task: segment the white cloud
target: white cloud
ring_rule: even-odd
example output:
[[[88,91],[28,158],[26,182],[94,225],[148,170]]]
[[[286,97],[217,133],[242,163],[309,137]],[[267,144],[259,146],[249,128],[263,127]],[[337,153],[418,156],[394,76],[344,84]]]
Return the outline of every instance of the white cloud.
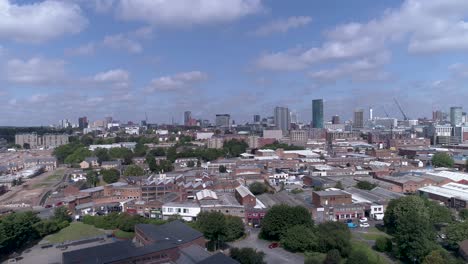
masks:
[[[32,96],[28,98],[28,102],[31,103],[40,103],[45,102],[48,98],[49,96],[46,94],[36,94],[32,95]]]
[[[107,84],[113,86],[111,87],[115,89],[128,88],[130,85],[130,75],[128,71],[120,69],[115,69],[107,71],[98,73],[97,74],[93,76],[92,81],[93,82],[97,84]]]
[[[145,39],[150,39],[153,37],[154,31],[153,33],[153,28],[149,26],[146,26],[144,27],[139,28],[130,34],[138,38]]]
[[[174,75],[160,77],[152,80],[149,87],[145,88],[147,92],[163,91],[174,91],[191,86],[192,85],[204,81],[208,79],[208,74],[198,71],[192,71],[190,72],[186,72],[178,73]]]
[[[68,55],[76,56],[89,55],[94,54],[95,50],[96,50],[96,46],[94,43],[90,42],[90,43],[85,44],[76,48],[70,48],[65,50],[65,53]]]
[[[366,23],[359,23],[355,22],[344,24],[326,32],[324,43],[318,47],[313,47],[300,52],[283,51],[264,54],[256,60],[256,65],[260,68],[271,70],[301,70],[307,68],[314,63],[331,60],[346,60],[365,57],[371,54],[379,53],[388,48],[387,46],[393,43],[407,42],[409,52],[415,53],[453,51],[458,50],[468,50],[468,23],[463,19],[468,16],[468,1],[448,0],[444,1],[434,0],[406,0],[399,8],[386,10],[380,18],[372,20]]]
[[[372,57],[368,57],[364,58],[351,62],[344,63],[330,69],[327,69],[311,72],[307,75],[313,79],[321,82],[336,81],[343,78],[350,78],[355,81],[360,81],[381,80],[385,79],[389,77],[388,73],[381,71],[382,66],[390,61],[390,53],[384,52]]]
[[[69,2],[48,0],[43,2],[26,4],[16,4],[9,0],[0,0],[0,38],[7,39],[11,39],[24,42],[41,42],[55,38],[65,34],[74,34],[83,30],[88,23],[87,19],[83,16],[80,7],[76,4]]]
[[[285,19],[281,19],[274,21],[271,22],[258,28],[258,29],[253,32],[254,35],[260,36],[264,36],[269,35],[275,33],[284,33],[292,29],[298,28],[304,26],[308,24],[312,21],[312,18],[308,16],[295,16]]]
[[[262,10],[261,0],[168,0],[120,0],[118,7],[118,14],[122,19],[129,20],[145,21],[151,24],[181,25],[204,24],[215,22],[224,22],[231,21],[250,14],[256,13]]]
[[[61,60],[50,60],[39,57],[35,57],[28,60],[12,59],[7,61],[5,67],[4,72],[6,79],[10,82],[16,83],[31,84],[47,84],[56,83],[64,80],[65,74],[65,61]]]
[[[140,43],[136,41],[129,38],[123,34],[116,34],[118,35],[113,35],[105,36],[102,42],[104,46],[115,49],[119,50],[123,49],[131,53],[141,53],[143,49]]]

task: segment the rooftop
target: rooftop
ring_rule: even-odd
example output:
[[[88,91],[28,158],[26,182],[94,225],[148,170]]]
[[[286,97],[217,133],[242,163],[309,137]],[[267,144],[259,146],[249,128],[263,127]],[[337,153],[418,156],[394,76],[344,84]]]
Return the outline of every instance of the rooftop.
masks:
[[[156,242],[166,241],[181,244],[189,242],[204,236],[203,234],[178,220],[176,220],[166,224],[157,226],[150,224],[136,224],[135,228],[143,232],[148,237],[152,240]]]
[[[350,194],[340,190],[336,191],[338,190],[333,190],[331,191],[317,191],[313,192],[320,196],[326,197],[327,196],[334,196],[342,195],[346,195]]]

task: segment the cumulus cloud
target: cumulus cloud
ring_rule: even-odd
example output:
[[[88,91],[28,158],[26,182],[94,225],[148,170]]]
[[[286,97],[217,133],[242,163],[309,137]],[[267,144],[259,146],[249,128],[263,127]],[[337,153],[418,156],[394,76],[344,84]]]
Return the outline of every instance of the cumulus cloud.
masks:
[[[121,69],[114,69],[109,71],[101,72],[96,74],[92,77],[92,81],[96,84],[105,84],[112,85],[114,89],[123,88],[128,88],[130,84],[130,75],[128,71]]]
[[[25,4],[17,4],[10,0],[0,0],[0,38],[26,42],[41,42],[59,37],[65,34],[74,34],[83,30],[89,22],[83,15],[79,6],[71,2],[46,0],[42,2]]]
[[[75,48],[70,48],[65,50],[65,54],[73,56],[78,56],[95,54],[94,53],[96,49],[96,45],[94,43],[90,42],[90,43],[85,44]]]
[[[105,36],[102,42],[104,46],[115,49],[120,50],[125,50],[131,53],[139,53],[143,51],[142,45],[138,42],[129,38],[123,34],[116,34],[118,35],[113,35]]]
[[[312,21],[312,18],[308,16],[294,16],[286,19],[281,19],[273,21],[267,24],[260,27],[253,32],[254,35],[261,36],[266,36],[275,33],[284,33],[292,29],[302,27],[308,24]]]
[[[4,73],[6,80],[13,83],[28,84],[47,84],[56,83],[62,81],[65,77],[65,61],[61,60],[47,59],[39,57],[34,57],[28,60],[12,59],[7,61],[4,69]]]
[[[468,50],[468,23],[463,20],[468,14],[468,2],[452,0],[443,1],[433,0],[406,0],[399,8],[386,10],[380,18],[372,20],[366,23],[360,23],[354,22],[337,26],[325,33],[325,41],[321,46],[305,49],[299,52],[295,49],[291,52],[290,50],[262,54],[256,61],[256,65],[260,68],[270,70],[302,70],[314,63],[332,60],[346,60],[365,57],[371,54],[379,53],[388,48],[391,43],[407,42],[408,51],[414,53],[420,53],[462,50]]]
[[[189,87],[194,84],[199,83],[208,79],[208,75],[206,73],[198,71],[191,71],[189,72],[185,72],[179,73],[172,75],[160,77],[152,80],[150,84],[146,89],[147,92],[164,91],[176,91],[185,88]]]
[[[181,25],[204,24],[215,22],[224,22],[231,21],[250,14],[256,13],[262,10],[261,0],[225,0],[221,1],[215,0],[160,0],[156,1],[152,0],[120,0],[118,6],[118,16],[125,20],[130,20],[143,21],[152,24]]]

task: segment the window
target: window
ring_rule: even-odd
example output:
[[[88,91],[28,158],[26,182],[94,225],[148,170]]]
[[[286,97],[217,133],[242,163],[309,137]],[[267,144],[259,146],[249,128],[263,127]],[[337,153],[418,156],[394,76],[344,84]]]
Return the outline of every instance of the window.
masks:
[[[176,209],[177,213],[181,213],[181,208],[178,208]]]
[[[172,213],[173,212],[173,208],[167,208],[167,212]]]
[[[183,213],[189,213],[189,209],[183,209]]]

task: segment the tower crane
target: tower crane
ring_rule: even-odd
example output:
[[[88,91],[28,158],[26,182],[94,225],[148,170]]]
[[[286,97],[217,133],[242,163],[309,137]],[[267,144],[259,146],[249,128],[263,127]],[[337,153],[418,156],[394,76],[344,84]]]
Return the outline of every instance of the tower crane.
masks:
[[[407,116],[404,112],[401,106],[395,97],[394,100],[396,104],[403,116],[405,121],[408,120],[409,120]]]

